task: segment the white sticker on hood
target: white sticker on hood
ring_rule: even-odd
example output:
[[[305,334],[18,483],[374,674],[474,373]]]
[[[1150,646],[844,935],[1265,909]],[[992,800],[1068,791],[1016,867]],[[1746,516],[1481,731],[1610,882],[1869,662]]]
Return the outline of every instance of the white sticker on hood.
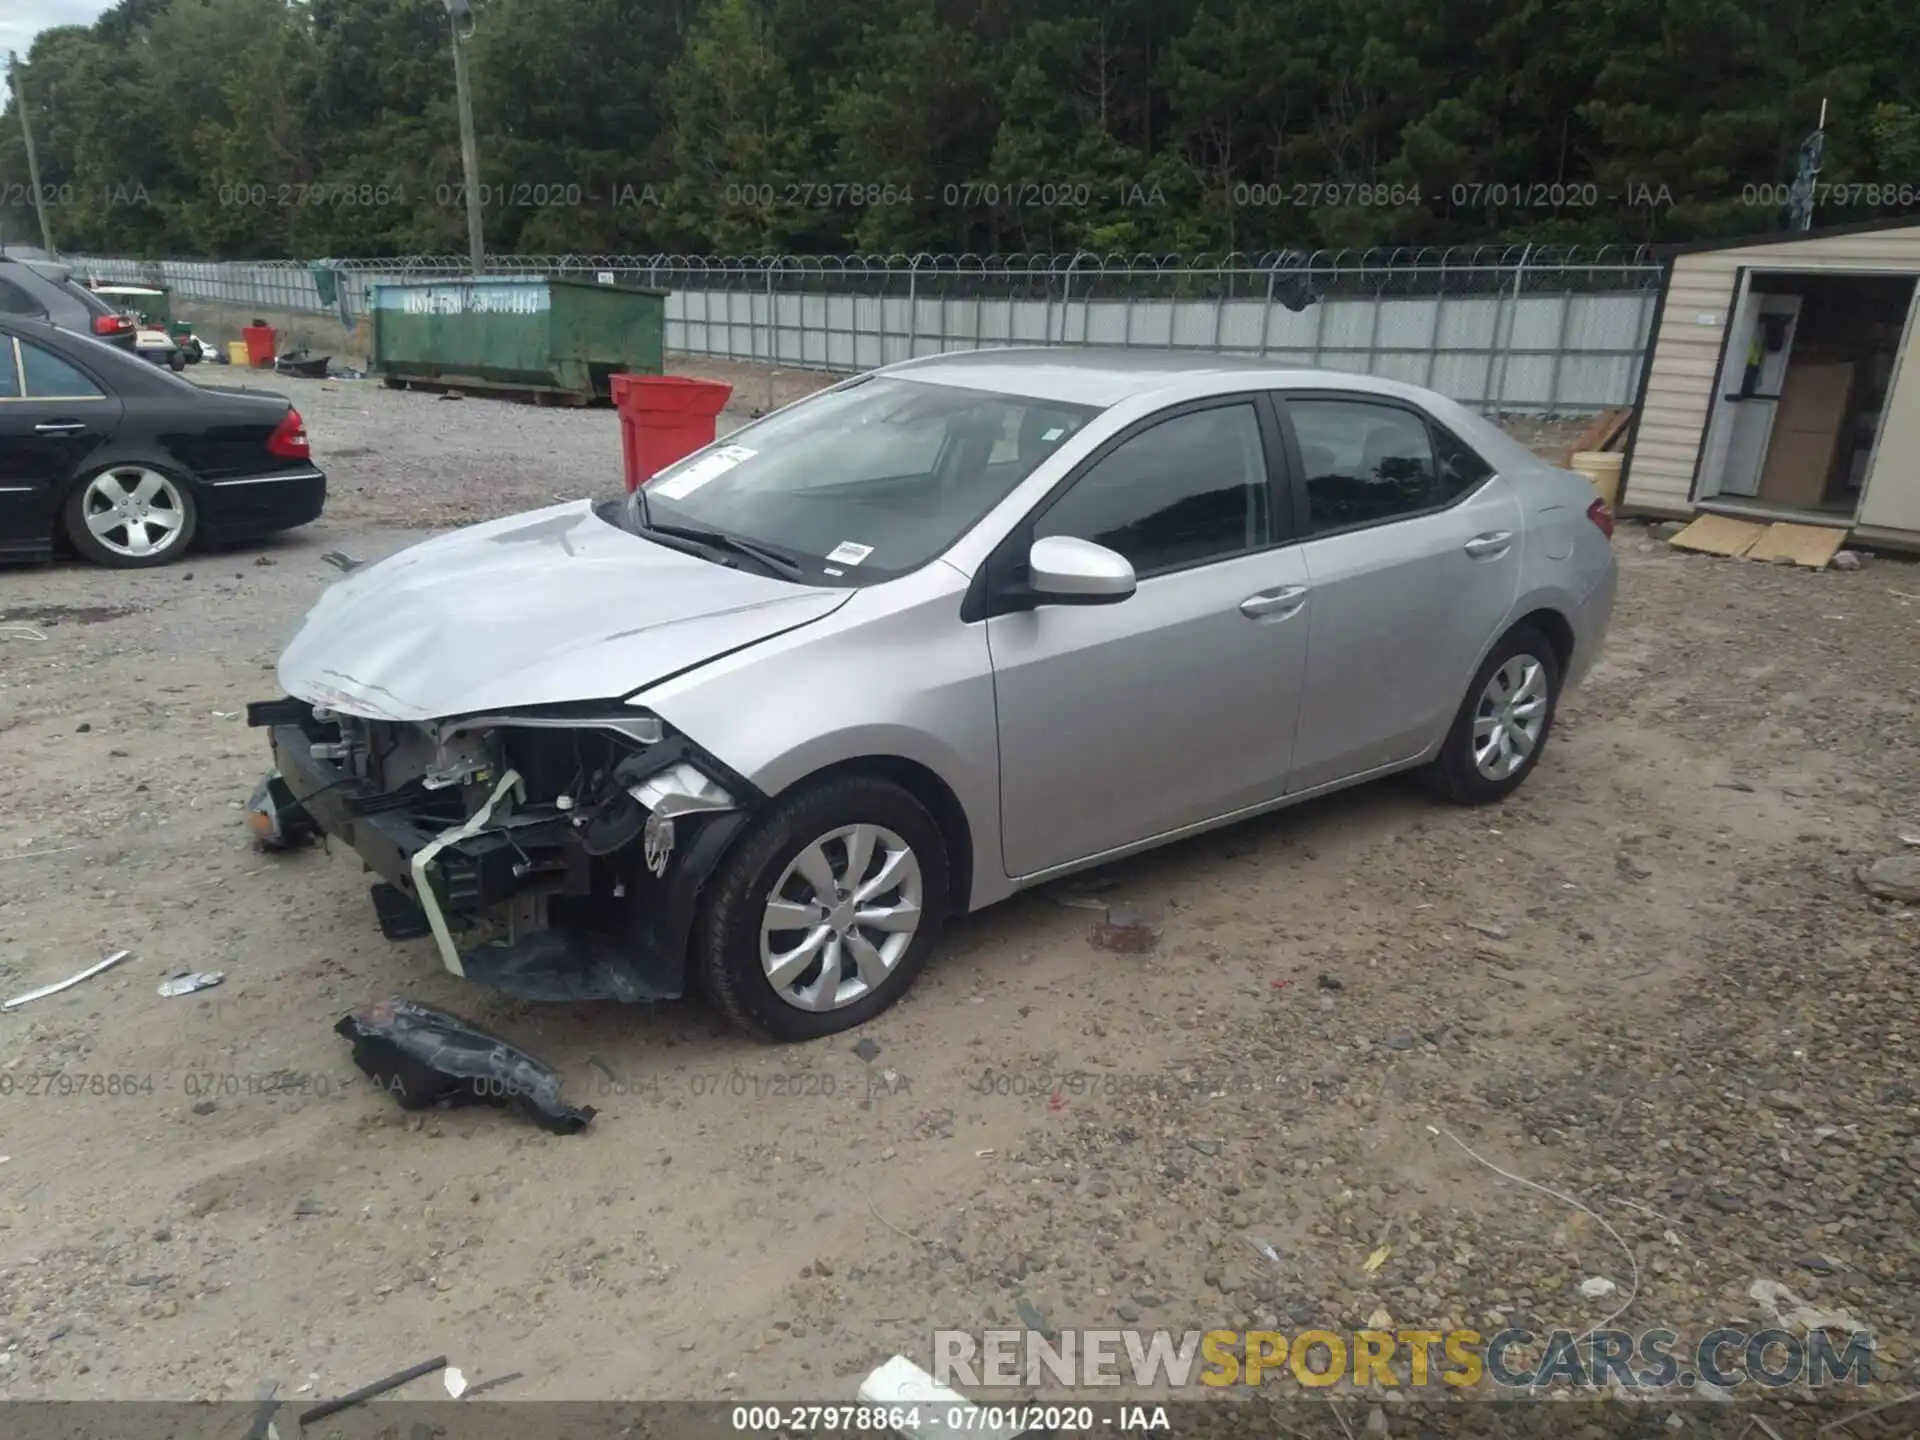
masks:
[[[752,457],[756,452],[744,446],[731,445],[721,447],[679,470],[663,481],[649,482],[649,493],[668,499],[680,499]]]
[[[825,557],[826,561],[849,565],[857,565],[873,553],[873,547],[853,542],[842,542]]]

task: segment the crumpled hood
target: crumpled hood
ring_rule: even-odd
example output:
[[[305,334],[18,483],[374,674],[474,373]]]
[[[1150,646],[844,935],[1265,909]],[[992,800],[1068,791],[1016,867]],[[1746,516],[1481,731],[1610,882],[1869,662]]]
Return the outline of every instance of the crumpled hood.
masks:
[[[495,709],[617,697],[709,659],[822,618],[845,603],[851,591],[821,589],[713,563],[642,539],[600,519],[586,500],[483,523],[417,545],[334,583],[313,608],[278,663],[279,681],[288,694],[356,716],[416,722]]]

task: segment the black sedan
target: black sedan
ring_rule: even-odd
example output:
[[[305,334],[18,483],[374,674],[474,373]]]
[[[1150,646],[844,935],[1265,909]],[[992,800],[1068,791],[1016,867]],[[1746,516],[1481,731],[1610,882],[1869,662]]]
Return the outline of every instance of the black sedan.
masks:
[[[312,461],[302,418],[285,397],[271,392],[195,385],[110,345],[33,320],[0,316],[0,559],[44,560],[65,549],[112,567],[149,567],[178,559],[197,539],[219,543],[246,539],[310,522],[323,510],[327,480]]]

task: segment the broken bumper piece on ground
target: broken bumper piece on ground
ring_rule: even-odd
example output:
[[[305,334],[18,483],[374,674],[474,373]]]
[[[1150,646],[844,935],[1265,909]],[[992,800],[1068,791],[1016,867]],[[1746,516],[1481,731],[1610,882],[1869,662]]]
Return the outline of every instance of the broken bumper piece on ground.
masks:
[[[337,1023],[334,1030],[352,1042],[354,1064],[407,1111],[485,1103],[519,1111],[553,1134],[575,1134],[585,1129],[596,1113],[592,1106],[569,1106],[561,1097],[563,1079],[551,1066],[480,1026],[433,1007],[396,997],[354,1009]]]
[[[677,999],[685,991],[686,949],[699,891],[757,796],[693,743],[664,731],[657,719],[629,714],[498,716],[422,724],[366,721],[292,699],[249,705],[248,722],[269,731],[276,768],[255,794],[253,824],[263,846],[282,850],[314,831],[342,841],[380,878],[371,891],[380,930],[391,940],[431,939],[447,971],[520,998],[550,1003],[600,999],[642,1003]]]

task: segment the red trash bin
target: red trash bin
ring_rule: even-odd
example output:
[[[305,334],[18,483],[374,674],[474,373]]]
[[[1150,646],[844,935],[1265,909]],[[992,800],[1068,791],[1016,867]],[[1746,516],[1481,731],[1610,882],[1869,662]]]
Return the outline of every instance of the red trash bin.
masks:
[[[242,327],[242,337],[246,346],[250,365],[255,368],[271,368],[274,364],[276,353],[276,333],[273,327],[261,324]]]
[[[610,392],[620,416],[625,483],[628,493],[681,458],[713,443],[716,437],[716,418],[731,396],[731,385],[682,377],[614,373],[610,378]]]

